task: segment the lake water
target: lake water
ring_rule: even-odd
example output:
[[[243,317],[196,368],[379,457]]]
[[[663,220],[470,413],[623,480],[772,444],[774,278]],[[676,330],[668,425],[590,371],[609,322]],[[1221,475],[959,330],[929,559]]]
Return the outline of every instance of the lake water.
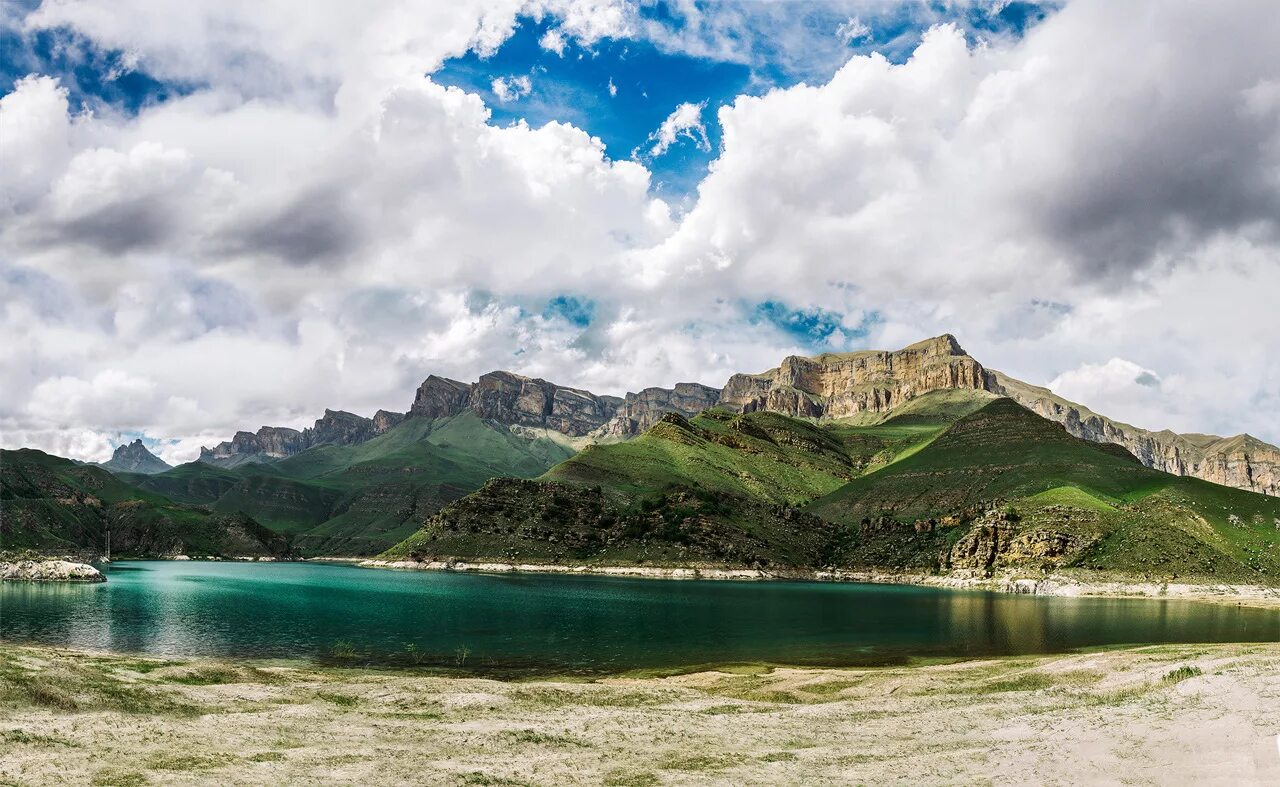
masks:
[[[113,564],[105,585],[0,583],[0,640],[158,655],[309,659],[350,663],[462,666],[470,669],[601,672],[751,661],[837,665],[895,663],[912,657],[1035,654],[1106,645],[1280,640],[1280,611],[1195,602],[1128,599],[1067,599],[879,585],[783,582],[683,581],[547,575],[497,575],[387,571],[342,565],[297,563],[137,562]]]

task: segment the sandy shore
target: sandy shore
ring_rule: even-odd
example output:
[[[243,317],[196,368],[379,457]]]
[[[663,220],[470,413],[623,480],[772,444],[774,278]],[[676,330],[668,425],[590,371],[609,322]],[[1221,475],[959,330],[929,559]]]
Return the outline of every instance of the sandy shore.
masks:
[[[0,645],[0,781],[27,784],[611,784],[1280,784],[1280,645],[1158,646],[1084,654],[875,669],[738,669],[675,676],[521,682],[247,663],[154,660]]]
[[[1241,602],[1263,605],[1280,605],[1280,588],[1257,585],[1185,582],[1106,580],[1067,574],[1030,577],[1011,574],[988,577],[972,572],[954,572],[943,575],[866,571],[761,569],[708,567],[606,566],[586,564],[571,565],[490,561],[398,561],[370,559],[357,561],[359,566],[385,569],[502,573],[531,573],[593,575],[670,579],[734,580],[788,580],[858,582],[880,584],[901,584],[1065,597],[1086,596],[1135,597]]]

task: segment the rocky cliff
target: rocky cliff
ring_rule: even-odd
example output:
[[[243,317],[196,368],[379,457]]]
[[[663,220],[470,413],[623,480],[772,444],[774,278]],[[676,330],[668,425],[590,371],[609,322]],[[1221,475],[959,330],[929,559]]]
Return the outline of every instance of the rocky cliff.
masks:
[[[123,445],[116,448],[111,459],[101,465],[109,470],[116,471],[151,474],[156,474],[171,469],[171,465],[158,458],[145,447],[140,439],[136,439],[131,443]]]
[[[475,384],[469,384],[432,375],[425,380],[417,391],[410,415],[432,418],[444,417],[470,411],[486,419],[504,424],[546,428],[572,436],[583,436],[598,428],[612,417],[623,401],[617,397],[599,396],[586,391],[560,386],[542,379],[526,377],[505,371],[494,371],[481,376]]]
[[[830,353],[814,357],[789,356],[779,367],[760,374],[736,374],[729,379],[717,402],[719,406],[741,412],[767,410],[795,417],[826,418],[845,418],[867,413],[885,413],[902,403],[934,390],[959,388],[990,391],[991,377],[976,360],[966,354],[954,337],[948,334],[920,342],[897,351],[866,351],[840,354]]]
[[[510,425],[550,429],[570,436],[599,438],[635,436],[660,420],[664,414],[672,412],[692,416],[715,404],[720,393],[718,389],[694,383],[679,383],[672,389],[653,387],[623,397],[603,396],[504,371],[495,371],[481,376],[475,384],[469,384],[433,375],[427,378],[417,390],[410,415],[432,418],[451,416],[468,410],[488,420]]]
[[[402,414],[381,410],[371,419],[347,412],[326,409],[324,416],[315,422],[314,426],[300,431],[285,427],[262,426],[256,433],[244,431],[237,432],[230,441],[225,441],[214,447],[201,449],[200,461],[226,466],[232,466],[249,462],[279,459],[294,455],[314,446],[331,444],[346,445],[362,443],[396,426],[406,417]]]
[[[1270,495],[1280,495],[1280,449],[1248,435],[1225,438],[1210,435],[1178,434],[1167,430],[1154,432],[1115,421],[1053,394],[1049,389],[1030,385],[998,372],[992,372],[993,391],[1010,397],[1042,416],[1063,424],[1070,434],[1091,441],[1117,444],[1125,448],[1147,466],[1173,474],[1200,478],[1215,483]]]
[[[721,390],[695,383],[677,383],[673,389],[647,388],[637,393],[628,392],[613,417],[592,434],[601,437],[630,437],[641,433],[660,421],[667,413],[677,413],[690,418],[715,405],[720,397]]]

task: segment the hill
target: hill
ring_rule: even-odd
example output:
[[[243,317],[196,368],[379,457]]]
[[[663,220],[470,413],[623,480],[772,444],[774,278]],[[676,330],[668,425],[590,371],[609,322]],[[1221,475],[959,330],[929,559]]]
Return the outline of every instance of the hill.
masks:
[[[1280,571],[1280,500],[1150,469],[1118,445],[1085,441],[1011,400],[985,392],[952,389],[919,396],[871,424],[865,414],[845,421],[815,421],[759,411],[738,413],[712,409],[689,421],[672,414],[631,442],[590,447],[534,481],[496,480],[430,518],[423,529],[385,554],[387,558],[437,559],[454,557],[610,563],[713,563],[730,565],[861,568],[988,574],[998,570],[1081,569],[1151,577],[1193,577],[1269,583]]]
[[[141,439],[136,439],[131,443],[119,446],[114,450],[112,458],[100,466],[115,472],[146,474],[151,474],[163,472],[171,468],[169,464],[158,458],[145,447]]]
[[[113,554],[140,557],[182,554],[222,556],[260,556],[283,557],[291,554],[286,540],[245,515],[216,513],[175,503],[164,496],[138,489],[99,467],[79,464],[35,450],[0,451],[0,550],[11,552],[30,550],[45,553],[101,554],[106,548],[106,534],[109,529]]]
[[[1140,576],[1216,578],[1271,583],[1280,575],[1280,500],[1150,469],[1118,446],[1075,439],[1061,425],[1042,418],[1009,399],[998,399],[955,423],[923,449],[809,504],[806,511],[854,530],[844,562],[850,566],[936,570],[966,569],[987,572],[1006,567],[1049,569],[1073,567],[1113,571]]]
[[[689,420],[671,413],[639,437],[624,443],[590,446],[534,481],[495,480],[431,518],[424,529],[390,551],[389,555],[511,556],[602,561],[709,561],[764,565],[813,565],[834,559],[846,531],[800,511],[799,506],[838,489],[853,478],[917,450],[958,417],[978,407],[990,397],[982,392],[940,391],[922,397],[900,415],[877,424],[816,423],[769,412],[734,413],[713,408]]]
[[[467,411],[458,415],[435,418],[409,417],[378,436],[354,444],[326,443],[274,461],[252,461],[229,467],[201,461],[185,464],[164,473],[136,479],[138,487],[189,504],[206,506],[217,512],[244,514],[287,536],[302,554],[373,555],[409,536],[428,516],[498,476],[536,477],[575,452],[569,439],[555,432],[496,424]]]

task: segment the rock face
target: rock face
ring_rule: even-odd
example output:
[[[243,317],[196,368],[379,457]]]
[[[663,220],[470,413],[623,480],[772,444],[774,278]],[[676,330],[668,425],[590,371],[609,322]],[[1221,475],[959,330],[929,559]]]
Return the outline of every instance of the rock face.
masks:
[[[627,393],[621,405],[610,420],[593,433],[602,437],[630,437],[641,433],[660,421],[667,413],[677,413],[689,418],[717,404],[721,390],[695,383],[677,383],[673,389],[647,388],[637,393]]]
[[[1027,384],[997,372],[992,372],[995,392],[1008,396],[1045,418],[1062,423],[1070,434],[1093,442],[1112,443],[1124,447],[1145,465],[1171,474],[1195,477],[1223,485],[1270,495],[1280,495],[1280,449],[1248,435],[1225,438],[1210,435],[1178,434],[1167,430],[1154,432],[1118,422],[1057,396],[1047,389]]]
[[[793,417],[842,418],[867,413],[883,413],[922,394],[941,389],[991,390],[992,380],[981,364],[966,354],[954,337],[948,334],[917,343],[898,351],[870,351],[822,355],[815,357],[789,356],[779,367],[760,374],[737,374],[729,378],[717,405],[741,412],[764,410],[782,413]]]
[[[143,444],[140,438],[131,443],[119,446],[115,450],[111,459],[101,465],[107,469],[117,471],[151,474],[159,473],[169,470],[171,466],[151,453]]]
[[[0,581],[60,581],[103,582],[107,580],[100,571],[91,565],[56,559],[48,560],[22,560],[14,562],[0,562]]]
[[[262,427],[255,433],[244,431],[237,432],[232,439],[214,447],[201,449],[200,461],[227,466],[256,461],[279,459],[294,455],[314,446],[330,444],[347,445],[362,443],[398,425],[405,418],[403,414],[380,410],[372,420],[347,412],[326,409],[324,416],[316,421],[314,426],[300,431],[285,427]]]
[[[613,417],[624,401],[616,397],[596,395],[586,391],[560,386],[542,379],[526,377],[503,371],[496,371],[483,375],[474,385],[432,375],[418,389],[409,415],[433,418],[445,417],[471,411],[483,418],[505,424],[547,428],[572,436],[583,436],[599,428]]]

